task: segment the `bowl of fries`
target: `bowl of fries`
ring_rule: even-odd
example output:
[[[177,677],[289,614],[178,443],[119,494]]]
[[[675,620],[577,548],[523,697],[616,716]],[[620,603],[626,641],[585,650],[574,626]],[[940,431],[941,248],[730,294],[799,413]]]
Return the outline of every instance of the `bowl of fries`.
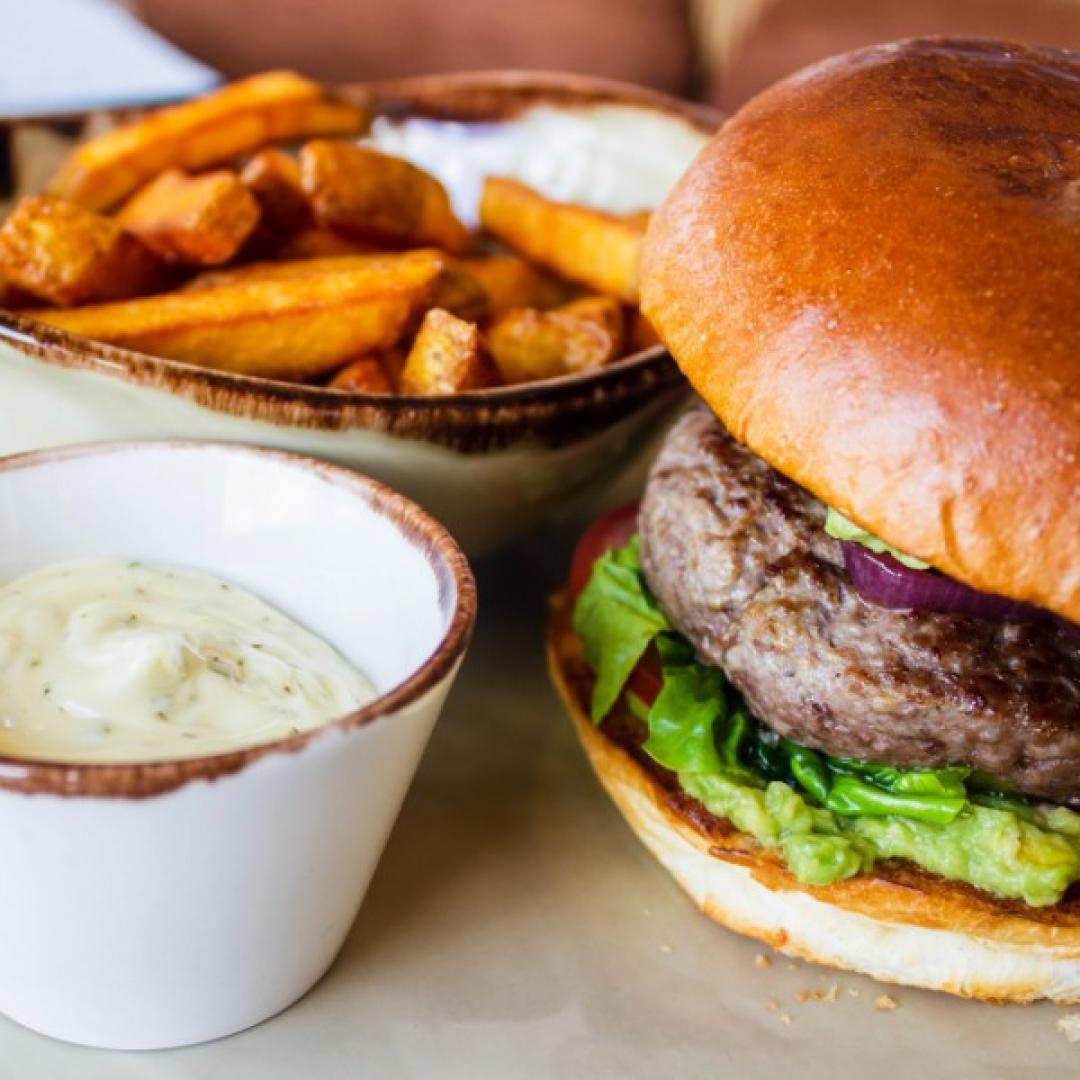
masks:
[[[571,497],[601,489],[636,461],[686,399],[683,380],[636,307],[638,249],[649,216],[718,123],[708,110],[639,88],[572,76],[491,73],[424,77],[327,89],[289,72],[271,71],[166,110],[84,117],[76,142],[38,122],[9,130],[16,186],[0,230],[0,391],[7,405],[0,454],[99,440],[197,437],[297,450],[360,469],[417,499],[445,522],[472,555],[510,541]]]

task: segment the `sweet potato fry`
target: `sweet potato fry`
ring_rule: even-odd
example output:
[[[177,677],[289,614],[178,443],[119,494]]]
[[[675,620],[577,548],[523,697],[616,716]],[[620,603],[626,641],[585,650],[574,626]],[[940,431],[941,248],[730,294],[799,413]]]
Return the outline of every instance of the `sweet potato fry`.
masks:
[[[330,388],[365,394],[394,394],[394,387],[390,377],[379,356],[372,354],[360,357],[350,362],[336,373],[328,384]]]
[[[426,395],[447,395],[482,387],[487,381],[484,362],[480,352],[480,336],[478,327],[439,308],[432,308],[427,313],[407,357],[400,381],[401,392],[405,394]]]
[[[235,173],[224,170],[189,176],[177,170],[167,170],[140,190],[121,208],[116,217],[117,222],[167,261],[188,265],[218,265],[232,259],[253,231],[259,219],[260,210],[254,196]]]
[[[136,238],[128,234],[114,221],[74,205],[39,195],[22,198],[0,228],[0,273],[10,283],[45,301],[63,306],[87,302],[125,298],[149,292],[165,284],[165,268],[161,261]]]
[[[344,141],[316,140],[305,145],[300,152],[302,182],[320,224],[349,237],[406,246],[430,244],[457,254],[466,253],[471,243],[469,235],[452,210],[445,190],[435,178],[408,162]]]
[[[460,259],[460,266],[479,283],[487,298],[487,315],[497,317],[514,308],[530,307],[544,309],[556,306],[569,300],[573,292],[572,286],[551,276],[525,260],[513,255],[496,255]]]
[[[528,382],[602,367],[618,355],[621,344],[621,309],[618,313],[620,325],[611,325],[608,312],[589,302],[600,298],[586,298],[553,310],[517,309],[509,312],[491,326],[487,335],[487,346],[502,379],[508,383]]]
[[[367,128],[367,113],[360,107],[330,97],[322,87],[292,72],[280,71],[253,76],[191,101],[150,114],[145,118],[97,137],[74,149],[53,177],[48,193],[97,211],[113,208],[160,172],[173,167],[196,172],[273,142],[303,139],[321,135],[359,134]]]
[[[241,172],[241,179],[255,198],[261,210],[261,225],[273,236],[283,238],[311,227],[314,221],[310,206],[301,184],[299,163],[294,157],[277,148],[269,147],[252,156]]]
[[[441,269],[438,259],[424,254],[411,253],[399,256],[392,274],[387,269],[353,268],[335,273],[283,279],[240,281],[209,288],[185,290],[147,299],[57,312],[50,311],[29,313],[39,321],[97,340],[122,345],[153,354],[221,370],[288,380],[302,380],[327,374],[352,357],[392,345],[402,336],[427,298]]]
[[[523,184],[507,178],[488,178],[485,183],[480,204],[480,220],[483,228],[526,257],[555,271],[562,276],[600,292],[613,295],[628,303],[637,303],[640,245],[648,215],[638,214],[620,217],[581,205],[551,201]]]

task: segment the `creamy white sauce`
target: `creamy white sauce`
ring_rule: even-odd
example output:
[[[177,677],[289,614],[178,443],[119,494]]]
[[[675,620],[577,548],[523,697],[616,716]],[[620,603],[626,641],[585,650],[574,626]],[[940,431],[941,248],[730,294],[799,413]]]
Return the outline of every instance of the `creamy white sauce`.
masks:
[[[115,560],[91,560],[51,565],[0,587],[0,754],[28,759],[86,762],[150,761],[186,758],[250,747],[314,728],[366,704],[377,695],[368,679],[324,641],[249,592],[200,572]]]
[[[420,118],[395,121],[380,117],[374,122],[369,141],[386,152],[407,159],[433,173],[445,185],[458,215],[468,226],[476,226],[481,188],[486,175],[516,178],[554,199],[582,203],[617,214],[653,209],[660,203],[706,141],[706,137],[686,121],[660,111],[618,103],[562,108],[537,106],[506,122],[466,123]]]

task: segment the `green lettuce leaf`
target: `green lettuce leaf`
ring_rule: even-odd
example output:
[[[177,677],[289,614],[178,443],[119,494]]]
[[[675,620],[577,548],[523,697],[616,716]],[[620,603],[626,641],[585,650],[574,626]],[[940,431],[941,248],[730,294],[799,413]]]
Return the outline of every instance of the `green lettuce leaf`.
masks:
[[[876,553],[887,553],[909,568],[920,570],[928,569],[930,564],[893,547],[854,523],[832,507],[828,507],[824,531],[835,538],[855,542]]]
[[[691,646],[685,640],[670,634],[662,634],[656,639],[663,675],[663,686],[647,715],[648,738],[643,747],[658,763],[671,770],[712,773],[721,771],[726,767],[716,747],[717,730],[727,711],[725,692],[726,679],[721,671],[698,664]]]
[[[968,804],[966,795],[946,796],[915,794],[900,794],[852,776],[839,776],[831,784],[824,802],[826,808],[843,817],[900,815],[911,820],[940,825],[948,824],[955,820]]]
[[[791,773],[794,780],[820,804],[825,806],[829,794],[830,778],[825,758],[818,752],[801,746],[786,739],[780,739],[780,746],[787,756]]]
[[[648,592],[641,572],[638,554],[638,536],[622,548],[608,551],[595,564],[589,582],[577,601],[573,618],[574,629],[583,642],[586,659],[596,675],[591,706],[591,719],[598,724],[610,711],[622,692],[634,668],[656,636],[670,628],[667,620]]]
[[[843,758],[829,758],[829,768],[839,775],[857,777],[885,790],[898,794],[929,795],[952,797],[964,797],[967,793],[966,782],[973,770],[963,767],[948,767],[937,769],[914,768],[906,769]]]

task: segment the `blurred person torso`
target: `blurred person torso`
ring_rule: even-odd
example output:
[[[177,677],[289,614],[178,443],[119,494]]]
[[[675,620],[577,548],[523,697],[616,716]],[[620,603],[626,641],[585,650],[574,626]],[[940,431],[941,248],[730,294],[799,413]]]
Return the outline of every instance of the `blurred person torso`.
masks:
[[[319,79],[345,82],[438,72],[502,68],[575,71],[628,80],[678,94],[690,93],[693,49],[684,0],[431,0],[186,0],[135,0],[134,11],[171,41],[231,77],[275,67],[290,67]]]
[[[437,72],[501,68],[574,71],[627,80],[677,94],[702,98],[728,112],[784,75],[820,58],[876,42],[929,34],[984,36],[1080,49],[1080,0],[645,0],[390,0],[125,0],[136,13],[168,39],[230,77],[276,67],[290,67],[317,78],[332,81],[358,81]]]

